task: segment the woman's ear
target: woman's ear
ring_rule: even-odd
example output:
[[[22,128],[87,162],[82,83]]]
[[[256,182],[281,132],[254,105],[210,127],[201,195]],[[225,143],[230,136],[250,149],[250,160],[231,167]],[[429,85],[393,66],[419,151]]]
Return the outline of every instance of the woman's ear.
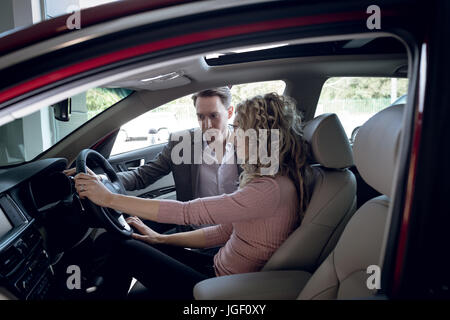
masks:
[[[231,106],[228,108],[228,119],[232,119],[231,118],[233,114],[234,108],[235,107]]]

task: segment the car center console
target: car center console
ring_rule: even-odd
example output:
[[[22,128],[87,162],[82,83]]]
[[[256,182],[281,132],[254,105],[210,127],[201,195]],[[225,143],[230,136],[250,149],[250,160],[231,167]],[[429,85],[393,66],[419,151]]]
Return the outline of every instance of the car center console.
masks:
[[[0,195],[0,288],[4,288],[17,298],[23,300],[39,300],[47,297],[53,275],[52,269],[50,265],[50,260],[44,248],[42,236],[35,226],[34,220],[26,217],[21,210],[7,194]]]

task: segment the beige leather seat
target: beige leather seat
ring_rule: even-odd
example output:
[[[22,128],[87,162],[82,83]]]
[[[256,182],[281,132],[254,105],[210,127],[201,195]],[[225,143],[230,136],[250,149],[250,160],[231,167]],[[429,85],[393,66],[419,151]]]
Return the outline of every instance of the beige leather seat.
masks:
[[[356,209],[356,181],[352,172],[346,168],[353,165],[352,151],[347,136],[336,114],[323,114],[308,122],[304,128],[304,138],[309,143],[311,151],[309,161],[312,165],[312,170],[310,188],[310,201],[301,225],[290,236],[273,255],[264,267],[262,271],[283,270],[302,270],[314,272],[334,247],[345,225]]]
[[[353,148],[356,166],[365,181],[383,195],[370,200],[357,210],[346,226],[336,246],[313,274],[300,270],[260,272],[227,276],[209,279],[198,283],[194,289],[194,295],[196,299],[354,299],[367,298],[376,293],[375,289],[370,290],[367,286],[367,280],[369,276],[366,271],[368,266],[379,264],[382,243],[384,236],[398,147],[400,143],[400,132],[404,105],[397,105],[381,111],[364,124],[359,131]]]

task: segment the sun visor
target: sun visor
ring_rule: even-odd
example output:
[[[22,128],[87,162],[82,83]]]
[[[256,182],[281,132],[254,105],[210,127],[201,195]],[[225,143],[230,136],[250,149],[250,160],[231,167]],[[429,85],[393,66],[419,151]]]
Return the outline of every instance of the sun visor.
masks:
[[[178,77],[166,79],[163,78],[159,79],[152,80],[147,82],[143,82],[141,86],[139,87],[149,90],[153,91],[172,88],[181,86],[189,84],[191,81],[188,77],[184,76],[178,76]]]

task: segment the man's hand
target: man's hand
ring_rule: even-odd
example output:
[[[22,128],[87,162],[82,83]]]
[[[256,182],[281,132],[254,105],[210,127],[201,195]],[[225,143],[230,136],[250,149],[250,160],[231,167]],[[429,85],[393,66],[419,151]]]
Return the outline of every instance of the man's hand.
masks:
[[[104,179],[102,175],[96,175],[90,168],[86,167],[88,175],[96,177],[96,178],[98,181],[102,181],[102,179]],[[68,176],[74,176],[76,173],[76,168],[71,168],[69,169],[65,170],[62,172]]]
[[[159,244],[163,243],[164,235],[162,235],[156,232],[146,225],[137,217],[130,217],[126,219],[127,223],[141,233],[142,234],[133,233],[132,236],[135,239],[151,244]]]

